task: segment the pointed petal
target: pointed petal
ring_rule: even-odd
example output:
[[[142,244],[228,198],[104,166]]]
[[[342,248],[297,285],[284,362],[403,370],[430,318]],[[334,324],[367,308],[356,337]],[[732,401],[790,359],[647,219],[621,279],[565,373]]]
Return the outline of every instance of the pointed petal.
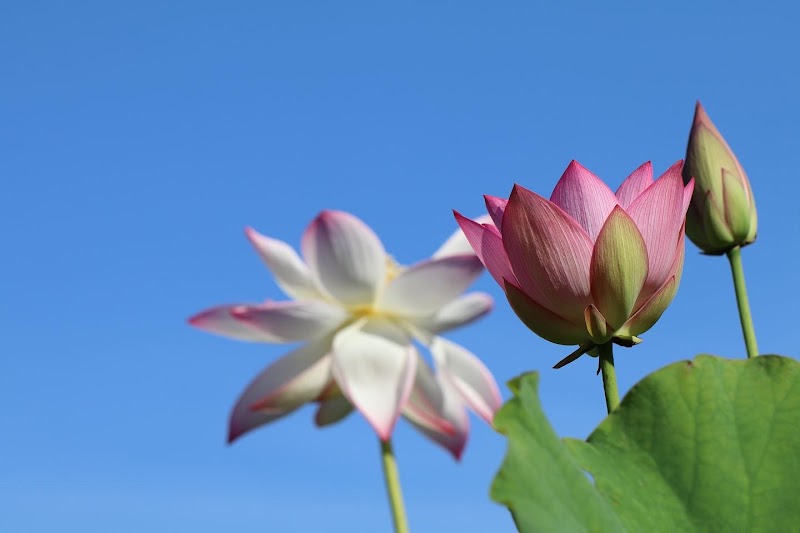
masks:
[[[229,425],[228,430],[227,443],[231,444],[250,431],[259,427],[280,419],[298,409],[297,407],[283,410],[255,411],[251,411],[245,407],[240,408],[238,404],[229,419]]]
[[[333,345],[333,374],[344,395],[364,416],[383,441],[391,436],[396,421],[407,401],[414,379],[418,356],[410,341],[400,342],[404,333],[392,330],[388,324],[372,322],[364,325],[357,324],[342,331],[335,337]]]
[[[457,221],[478,257],[495,280],[502,288],[504,279],[509,279],[516,283],[516,278],[512,270],[500,235],[496,228],[492,229],[489,225],[482,225],[464,217],[457,212],[454,212]]]
[[[720,169],[725,169],[739,176],[747,190],[747,197],[752,196],[746,174],[732,150],[703,108],[698,101],[687,147],[687,174],[699,180],[698,184],[704,192],[721,190],[721,178]]]
[[[670,274],[670,278],[674,276],[676,285],[678,285],[682,276],[685,254],[685,221],[679,233],[677,243],[671,265],[669,269]],[[647,286],[640,293],[634,308],[635,310],[639,310],[661,287],[658,287],[655,291],[651,291]]]
[[[433,358],[437,368],[437,372],[450,382],[466,404],[482,418],[491,425],[495,413],[503,403],[496,381],[486,366],[473,354],[461,346],[438,336],[430,347]]]
[[[617,206],[612,211],[598,236],[593,252],[590,269],[592,298],[597,308],[614,330],[622,326],[630,316],[646,279],[648,271],[648,256],[645,243],[634,221],[621,207]]]
[[[703,226],[706,232],[705,236],[708,243],[722,253],[731,247],[730,243],[733,242],[733,234],[728,226],[723,208],[719,200],[711,190],[706,195],[705,207],[703,210]]]
[[[331,360],[328,355],[331,347],[331,339],[328,337],[305,345],[275,361],[257,376],[248,386],[238,400],[231,414],[229,426],[229,443],[233,441],[243,434],[259,426],[277,419],[307,403],[316,399],[329,383],[331,376]]]
[[[439,333],[465,325],[480,318],[489,312],[493,306],[493,300],[491,296],[485,293],[475,292],[463,296],[444,306],[432,315],[411,320],[414,325],[431,333]]]
[[[488,195],[484,195],[485,202],[487,209],[496,228],[500,229],[502,226],[502,219],[508,200],[501,198]]]
[[[319,297],[319,291],[316,287],[310,271],[308,267],[297,254],[293,248],[285,242],[267,237],[248,227],[245,231],[247,237],[263,261],[275,277],[276,283],[287,295],[297,299]]]
[[[349,316],[347,312],[341,308],[318,300],[308,300],[304,301],[270,302],[259,305],[246,305],[234,307],[231,311],[231,315],[235,318],[263,334],[268,342],[282,343],[313,339],[326,334],[340,326]]]
[[[440,247],[432,256],[433,259],[441,258],[454,255],[458,255],[473,254],[474,252],[461,229],[457,229]],[[477,224],[482,224],[491,222],[489,215],[482,215],[474,220]]]
[[[348,304],[361,304],[372,303],[377,290],[385,278],[386,268],[386,254],[380,241],[373,231],[359,219],[350,214],[338,211],[323,211],[310,225],[304,233],[301,245],[304,256],[312,273],[331,296],[341,302]]]
[[[564,345],[580,344],[588,340],[588,334],[583,326],[578,326],[543,307],[514,285],[507,281],[505,285],[505,291],[511,307],[523,323],[534,333],[551,342]]]
[[[450,385],[435,377],[426,363],[420,359],[417,364],[416,375],[413,388],[403,413],[404,417],[418,430],[424,435],[451,452],[456,459],[460,458],[466,442],[469,430],[469,422],[466,410],[457,394]]]
[[[351,403],[341,395],[340,395],[321,401],[315,415],[315,424],[319,427],[323,427],[337,423],[347,417],[354,409]]]
[[[618,205],[617,198],[604,182],[577,162],[573,160],[568,167],[558,182],[551,196],[550,201],[561,209],[582,226],[592,241],[594,241],[608,215],[614,207]]]
[[[298,407],[319,397],[331,383],[331,358],[329,354],[332,339],[327,338],[312,345],[306,345],[275,361],[249,386],[253,394],[260,397],[249,405],[249,409],[257,411],[281,410]]]
[[[757,235],[758,224],[758,220],[756,208],[755,204],[751,196],[750,217],[750,228],[744,242],[747,244],[753,243],[756,239]]]
[[[633,201],[645,190],[654,183],[653,176],[652,164],[648,161],[635,170],[625,179],[616,192],[616,196],[620,205],[627,210]]]
[[[695,182],[694,178],[690,178],[686,183],[684,187],[683,195],[683,199],[682,210],[684,219],[692,200],[693,193],[695,186]]]
[[[585,311],[585,316],[586,328],[593,343],[598,345],[603,344],[609,341],[613,333],[613,329],[610,328],[605,318],[599,310],[594,305],[590,304]]]
[[[669,305],[677,292],[678,284],[676,278],[673,276],[636,312],[618,332],[621,335],[630,335],[637,336],[649,330],[658,320]]]
[[[193,316],[188,319],[189,324],[195,327],[211,333],[233,339],[254,342],[273,342],[273,337],[236,318],[232,313],[233,310],[248,306],[248,304],[232,304],[212,307]]]
[[[670,268],[670,272],[675,273],[682,270],[685,250],[684,243],[686,232],[686,217],[692,198],[695,185],[695,178],[690,178],[684,187],[683,196],[683,202],[681,212],[681,222],[679,232],[678,246],[673,257],[673,267]],[[681,274],[677,273],[676,277],[679,283]],[[677,263],[679,263],[679,267],[676,268]]]
[[[580,225],[557,206],[531,191],[516,185],[513,190],[504,214],[502,231],[503,243],[513,270],[522,290],[544,307],[576,323],[583,322],[583,312],[590,299],[589,268],[593,243]]]
[[[723,204],[726,222],[736,242],[743,242],[746,238],[750,230],[750,220],[749,216],[743,216],[744,213],[749,213],[750,203],[744,185],[739,179],[723,168],[721,171],[722,177]]]
[[[403,415],[416,423],[443,433],[452,434],[454,431],[454,427],[445,414],[445,393],[429,366],[424,360],[420,359],[417,363],[414,381]],[[461,408],[463,411],[463,406],[456,406]]]
[[[425,316],[435,312],[445,305],[451,302],[465,291],[483,271],[483,265],[477,256],[471,254],[451,256],[421,262],[405,270],[390,282],[378,300],[378,308],[396,314],[411,316]]]
[[[680,161],[671,167],[651,186],[636,199],[627,210],[640,232],[647,248],[648,260],[648,276],[645,282],[644,290],[649,293],[654,293],[671,276],[669,269],[672,263],[679,231],[685,217],[684,205],[684,186],[681,174],[682,162]]]
[[[685,228],[682,227],[676,248],[676,251],[670,271],[676,279],[676,283],[680,282],[682,275],[685,253]]]

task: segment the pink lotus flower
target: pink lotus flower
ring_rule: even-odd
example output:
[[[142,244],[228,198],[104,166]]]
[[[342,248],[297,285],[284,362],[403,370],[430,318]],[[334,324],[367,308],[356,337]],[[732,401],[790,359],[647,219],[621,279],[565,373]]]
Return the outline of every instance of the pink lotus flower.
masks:
[[[684,186],[681,176],[682,162],[676,163],[654,182],[650,162],[643,164],[625,180],[615,194],[597,177],[574,160],[568,167],[548,200],[518,185],[514,186],[509,200],[486,196],[486,205],[494,223],[479,224],[456,213],[458,222],[479,258],[504,290],[512,308],[529,329],[549,341],[565,345],[582,345],[576,357],[595,346],[611,341],[629,346],[639,341],[636,337],[653,326],[675,296],[680,279],[684,255],[685,215],[693,191],[693,181]]]
[[[459,230],[430,259],[407,268],[396,265],[372,230],[356,217],[345,212],[324,211],[309,225],[302,238],[303,261],[288,244],[246,229],[250,241],[291,301],[225,305],[203,311],[188,320],[195,327],[234,339],[270,343],[307,342],[271,364],[253,380],[240,397],[230,418],[229,442],[255,428],[283,417],[307,403],[318,402],[315,421],[320,427],[340,421],[356,407],[384,441],[388,440],[401,413],[421,432],[460,457],[468,435],[467,405],[489,423],[502,402],[496,382],[485,366],[470,351],[437,335],[470,322],[486,314],[492,306],[491,296],[481,293],[461,294],[482,271],[482,267]],[[426,345],[432,353],[435,372],[424,362],[412,341]]]

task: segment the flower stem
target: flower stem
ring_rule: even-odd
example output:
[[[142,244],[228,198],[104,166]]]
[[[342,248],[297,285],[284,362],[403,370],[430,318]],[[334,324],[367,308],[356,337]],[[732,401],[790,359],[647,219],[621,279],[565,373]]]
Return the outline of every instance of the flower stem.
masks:
[[[597,346],[600,363],[600,369],[602,373],[602,378],[607,409],[609,414],[618,406],[620,402],[613,356],[613,344],[609,342]]]
[[[730,263],[740,319],[742,329],[748,358],[756,357],[759,353],[753,324],[750,309],[741,258],[741,252],[740,247],[736,246],[726,253]]]
[[[382,462],[387,492],[392,512],[395,533],[408,533],[408,528],[396,461],[392,450],[391,439],[385,441],[381,441],[381,452]]]

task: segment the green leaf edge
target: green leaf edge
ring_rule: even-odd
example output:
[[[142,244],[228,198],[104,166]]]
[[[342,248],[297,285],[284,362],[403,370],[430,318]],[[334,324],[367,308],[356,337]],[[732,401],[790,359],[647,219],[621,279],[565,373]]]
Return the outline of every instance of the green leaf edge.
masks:
[[[515,458],[514,450],[518,443],[510,439],[505,458],[492,484],[490,493],[493,500],[509,508],[519,531],[543,530],[542,524],[551,513],[550,522],[560,531],[641,531],[642,525],[637,523],[633,529],[625,527],[608,496],[602,493],[602,479],[596,489],[585,474],[589,471],[582,465],[590,454],[599,453],[593,445],[602,440],[612,426],[619,421],[620,410],[635,400],[643,389],[649,386],[649,378],[656,373],[721,364],[730,368],[748,364],[757,372],[785,374],[789,372],[800,376],[800,365],[797,360],[777,355],[764,355],[748,360],[732,360],[710,355],[700,355],[691,361],[686,360],[673,363],[649,375],[632,387],[617,410],[601,422],[586,441],[570,438],[560,440],[549,423],[530,426],[529,431],[537,440],[546,439],[554,450],[550,450],[547,460],[559,464],[566,478],[577,490],[566,489],[562,484],[548,487],[548,493],[569,491],[560,499],[567,502],[570,510],[581,508],[581,512],[565,515],[544,505],[540,506],[545,519],[537,516],[536,524],[524,523],[524,518],[514,512],[515,499],[520,495],[506,489],[506,479],[509,471],[513,471]],[[525,425],[539,416],[546,421],[538,396],[539,374],[531,372],[519,376],[507,383],[514,396],[498,412],[494,421],[495,428],[501,433],[507,435],[518,425]],[[800,524],[800,505],[780,507],[793,515],[783,522]],[[709,529],[707,524],[695,524],[690,521],[682,526],[681,531],[703,530],[725,530],[716,527]],[[648,531],[667,531],[655,512]],[[513,415],[520,407],[530,415],[521,420]],[[799,473],[800,455],[796,453],[792,471]],[[770,525],[758,522],[759,529]],[[523,402],[523,398],[532,398],[536,401]],[[791,451],[798,452],[797,442]]]

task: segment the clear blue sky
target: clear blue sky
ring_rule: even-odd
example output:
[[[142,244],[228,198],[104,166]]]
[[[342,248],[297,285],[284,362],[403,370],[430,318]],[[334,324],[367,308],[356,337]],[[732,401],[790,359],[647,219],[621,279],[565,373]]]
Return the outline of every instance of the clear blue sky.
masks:
[[[373,532],[390,530],[374,433],[358,415],[326,431],[314,429],[309,408],[226,447],[224,440],[228,412],[244,384],[287,347],[236,343],[189,328],[185,317],[213,304],[254,300],[281,295],[243,235],[246,224],[296,245],[304,226],[323,207],[351,211],[373,227],[397,259],[408,264],[429,254],[455,227],[450,209],[478,215],[484,193],[506,196],[516,181],[547,196],[570,159],[577,159],[614,187],[639,164],[650,159],[659,172],[683,156],[695,100],[700,99],[741,160],[752,181],[760,214],[760,240],[743,253],[760,346],[763,352],[796,353],[800,206],[796,158],[800,118],[797,11],[793,3],[673,2],[645,8],[642,3],[544,2],[7,2],[0,10],[0,240],[2,247],[0,391],[0,530],[12,532]],[[513,532],[507,512],[487,498],[488,487],[504,453],[505,441],[474,417],[471,439],[460,465],[401,422],[395,440],[413,532]],[[560,371],[549,370],[569,349],[546,343],[522,327],[487,274],[475,286],[496,296],[496,311],[485,320],[449,336],[482,357],[501,383],[526,370],[541,370],[544,407],[560,434],[585,437],[603,417],[604,403],[593,360],[582,360]],[[722,259],[704,257],[689,243],[683,284],[673,305],[640,346],[616,353],[622,389],[664,364],[702,352],[744,357],[727,265]]]

